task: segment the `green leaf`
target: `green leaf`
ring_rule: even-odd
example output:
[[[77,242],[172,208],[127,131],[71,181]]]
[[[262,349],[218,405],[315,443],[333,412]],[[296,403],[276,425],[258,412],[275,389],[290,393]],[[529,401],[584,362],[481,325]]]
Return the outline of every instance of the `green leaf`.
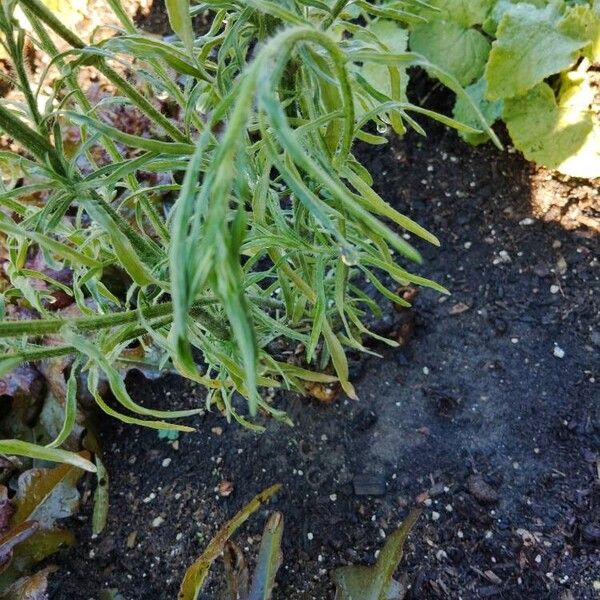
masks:
[[[424,17],[431,21],[437,20],[452,21],[464,28],[468,28],[483,23],[487,16],[495,0],[427,0],[426,5],[411,7],[411,11]]]
[[[485,78],[483,77],[476,82],[465,88],[465,92],[468,94],[472,101],[476,104],[490,126],[494,124],[502,115],[503,105],[503,101],[489,101],[485,99],[485,92],[487,85]],[[480,122],[478,117],[472,108],[471,104],[461,97],[457,97],[453,111],[454,118],[461,122],[474,127],[478,126]],[[485,132],[476,133],[466,132],[459,132],[460,136],[469,143],[476,145],[483,143],[489,140],[489,135]]]
[[[413,510],[397,530],[389,536],[374,565],[370,566],[354,565],[342,567],[335,570],[332,575],[336,586],[336,600],[397,600],[401,597],[398,584],[393,581],[393,574],[402,558],[404,545],[409,534],[420,515],[420,510]]]
[[[583,54],[593,63],[600,62],[600,2],[595,2],[593,6],[583,4],[575,6],[569,8],[559,26],[560,32],[570,36],[572,38],[585,41],[586,45],[583,49]]]
[[[0,440],[0,453],[5,454],[12,454],[20,456],[25,456],[36,459],[67,464],[72,465],[91,472],[96,472],[96,467],[87,459],[75,453],[55,448],[48,448],[24,441],[13,439]]]
[[[283,517],[281,513],[275,512],[270,516],[263,532],[256,568],[253,576],[252,585],[247,600],[270,600],[275,580],[276,574],[282,561],[281,542],[283,531]]]
[[[482,25],[483,31],[492,37],[496,37],[496,33],[499,22],[507,11],[516,4],[528,4],[538,8],[542,8],[546,6],[549,0],[496,0],[491,10],[488,14]]]
[[[598,115],[590,110],[594,97],[594,91],[586,75],[570,73],[563,78],[558,103],[551,87],[545,83],[538,84],[528,94],[506,101],[503,115],[515,147],[522,151],[526,158],[571,176],[591,178],[600,176],[600,126]]]
[[[193,56],[193,49],[194,35],[190,13],[190,4],[189,0],[165,0],[166,7],[170,24],[173,30],[183,42],[184,46],[190,55]]]
[[[497,31],[497,38],[493,45],[485,71],[485,75],[488,85],[486,96],[490,101],[522,95],[549,76],[568,68],[576,59],[580,49],[586,45],[585,41],[575,39],[561,32],[559,26],[563,17],[555,3],[541,9],[528,4],[520,4],[509,8],[501,19]]]
[[[490,49],[490,43],[484,35],[475,29],[467,28],[452,21],[437,20],[417,26],[412,30],[410,40],[411,49],[423,55],[432,63],[444,71],[452,75],[464,86],[479,78],[483,73]]]
[[[203,586],[212,564],[222,552],[226,542],[245,521],[271,498],[282,487],[279,483],[268,488],[259,494],[220,529],[199,558],[187,569],[181,584],[177,600],[196,600]]]

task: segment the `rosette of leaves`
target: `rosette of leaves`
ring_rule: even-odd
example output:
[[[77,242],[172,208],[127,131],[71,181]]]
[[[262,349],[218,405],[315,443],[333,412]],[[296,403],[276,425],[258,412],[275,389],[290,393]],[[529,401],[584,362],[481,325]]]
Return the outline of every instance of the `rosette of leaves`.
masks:
[[[5,182],[0,198],[0,229],[6,248],[0,330],[4,372],[28,361],[75,357],[74,379],[84,378],[89,392],[101,409],[124,422],[169,430],[191,430],[172,420],[196,415],[202,408],[172,411],[137,405],[128,393],[120,369],[130,347],[139,345],[157,368],[169,368],[208,388],[206,404],[250,427],[261,428],[252,418],[259,412],[281,419],[288,417],[258,392],[261,387],[284,387],[303,391],[305,381],[339,382],[350,397],[356,396],[349,378],[345,349],[364,349],[363,338],[373,335],[363,322],[366,314],[379,308],[359,285],[366,278],[388,299],[406,304],[393,290],[408,283],[446,290],[408,267],[420,263],[420,251],[403,236],[438,245],[437,237],[389,205],[372,189],[372,177],[353,155],[354,141],[385,142],[368,124],[389,125],[401,133],[409,126],[422,130],[414,115],[424,115],[471,134],[481,130],[409,103],[404,95],[405,67],[424,66],[469,103],[458,81],[418,54],[405,51],[400,24],[418,19],[411,11],[419,3],[406,0],[387,8],[365,2],[208,1],[192,6],[185,0],[169,0],[166,5],[176,37],[165,41],[139,32],[119,0],[107,0],[122,25],[118,35],[84,42],[39,0],[10,0],[1,4],[0,25],[3,41],[13,62],[18,100],[0,103],[0,128],[23,148],[20,153],[5,151],[0,157],[16,176]],[[152,126],[140,133],[105,117],[107,108],[123,107]],[[23,43],[28,38],[47,59],[48,67],[36,76],[23,65]],[[84,69],[112,88],[112,95],[93,100],[79,79]],[[276,339],[303,350],[303,366],[291,364],[269,350]],[[192,16],[208,10],[211,26],[201,37],[192,30]],[[77,308],[67,316],[52,311],[58,294]],[[40,251],[49,270],[30,268],[27,258]],[[24,31],[13,15],[19,5],[31,27]],[[117,404],[107,402],[99,389],[105,379]],[[232,401],[236,391],[247,399],[248,411]],[[0,451],[17,453],[17,448],[0,441]],[[494,137],[481,115],[482,128]],[[52,93],[41,102],[42,89]],[[32,192],[43,196],[30,203]],[[332,374],[321,372],[331,363]]]
[[[501,119],[505,122],[514,145],[530,160],[572,176],[600,177],[600,120],[597,97],[600,81],[595,65],[600,61],[600,2],[596,0],[569,1],[560,0],[453,0],[448,2],[436,1],[418,11],[428,22],[411,26],[410,46],[435,64],[451,73],[464,85],[471,100],[476,103],[490,124]],[[458,98],[453,112],[456,119],[473,124],[478,117],[464,98]],[[472,144],[479,144],[490,139],[486,133],[464,133],[460,136]]]

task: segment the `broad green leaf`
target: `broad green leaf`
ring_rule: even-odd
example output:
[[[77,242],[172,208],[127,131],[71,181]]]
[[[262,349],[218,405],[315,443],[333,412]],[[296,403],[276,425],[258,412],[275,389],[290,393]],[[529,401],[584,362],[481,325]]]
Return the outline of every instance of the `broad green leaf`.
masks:
[[[279,483],[268,488],[259,494],[219,530],[206,549],[200,557],[187,569],[181,584],[177,600],[196,600],[203,586],[212,564],[222,552],[226,542],[245,521],[268,501],[282,487]]]
[[[282,558],[281,547],[281,542],[283,531],[283,517],[281,513],[275,512],[270,516],[263,532],[256,568],[253,575],[252,584],[247,600],[270,600],[275,580],[275,577],[281,563]]]
[[[485,91],[488,83],[483,77],[464,89],[471,99],[478,107],[490,126],[494,124],[502,115],[503,105],[503,101],[489,101],[485,99]],[[479,125],[479,120],[472,107],[463,97],[457,97],[453,111],[454,118],[463,123],[476,127]],[[477,133],[465,132],[459,132],[459,135],[466,141],[474,145],[484,143],[490,139],[488,134],[484,132]]]
[[[540,83],[525,95],[506,101],[503,115],[515,147],[522,151],[526,158],[571,176],[591,178],[600,176],[600,126],[598,115],[590,110],[594,96],[594,91],[585,75],[570,72],[564,79],[560,92],[558,103],[551,87],[545,83]]]
[[[411,49],[425,57],[432,63],[444,71],[452,75],[464,86],[479,78],[483,73],[490,49],[490,43],[484,35],[475,29],[464,27],[452,21],[435,20],[429,23],[416,26],[411,32],[410,41]]]
[[[333,571],[332,575],[336,586],[336,600],[400,600],[401,596],[398,584],[393,579],[393,575],[402,558],[404,545],[409,534],[420,515],[420,510],[413,510],[395,532],[389,536],[374,565],[370,566],[352,565],[339,568]]]
[[[597,2],[592,6],[584,4],[570,7],[559,25],[560,32],[578,40],[580,39],[585,41],[586,45],[583,49],[583,53],[592,63],[596,63],[600,62],[600,2]]]
[[[422,6],[417,5],[411,8],[411,11],[424,17],[430,22],[437,20],[452,21],[464,28],[468,28],[483,23],[494,3],[494,0],[427,0],[426,5]]]
[[[165,0],[166,7],[171,27],[181,40],[191,57],[193,53],[194,34],[190,12],[190,4],[189,0]]]
[[[555,3],[540,9],[528,4],[518,4],[506,11],[499,24],[497,31],[497,38],[493,45],[485,71],[485,77],[488,83],[486,97],[491,100],[503,99],[522,95],[549,76],[568,68],[576,60],[580,49],[586,45],[586,41],[575,39],[561,32],[559,26],[563,17]]]
[[[495,37],[499,22],[507,11],[516,4],[528,4],[538,8],[543,8],[548,4],[548,0],[496,0],[482,25],[483,31],[489,35]]]

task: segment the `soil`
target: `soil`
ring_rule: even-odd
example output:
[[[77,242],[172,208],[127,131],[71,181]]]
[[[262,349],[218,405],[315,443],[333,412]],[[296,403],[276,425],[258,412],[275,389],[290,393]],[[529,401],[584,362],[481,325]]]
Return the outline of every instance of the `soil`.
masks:
[[[329,405],[282,393],[274,400],[293,417],[295,428],[269,421],[262,436],[225,422],[218,414],[208,413],[194,422],[198,430],[174,442],[158,438],[155,431],[125,426],[111,420],[100,421],[101,440],[110,476],[110,514],[105,532],[94,540],[91,535],[91,496],[73,524],[79,543],[62,557],[62,568],[53,578],[51,599],[97,599],[102,588],[116,588],[126,600],[175,597],[184,569],[199,555],[217,529],[257,492],[278,481],[284,486],[270,505],[253,517],[235,539],[253,556],[256,552],[266,514],[275,508],[285,515],[284,558],[273,598],[290,600],[333,599],[330,569],[343,564],[372,562],[376,551],[418,500],[424,512],[410,537],[399,574],[409,586],[407,598],[592,600],[600,595],[600,348],[599,239],[591,229],[569,230],[540,218],[532,202],[532,178],[539,192],[545,178],[518,155],[488,146],[471,148],[446,129],[430,127],[428,140],[411,134],[382,148],[359,148],[359,154],[376,178],[378,189],[393,205],[439,235],[443,248],[425,247],[422,272],[451,288],[450,298],[423,291],[416,301],[414,340],[399,349],[376,348],[382,355],[357,362],[353,371],[360,401],[342,398]],[[163,407],[196,406],[203,401],[203,389],[170,376],[153,382],[134,376],[127,381],[136,400]],[[219,578],[214,576],[205,598],[218,598]],[[222,497],[215,489],[223,481],[232,483],[233,493]],[[554,195],[563,193],[560,182],[546,177]],[[366,475],[375,495],[360,496]],[[387,305],[387,321],[398,320]],[[572,180],[568,190],[580,189]]]

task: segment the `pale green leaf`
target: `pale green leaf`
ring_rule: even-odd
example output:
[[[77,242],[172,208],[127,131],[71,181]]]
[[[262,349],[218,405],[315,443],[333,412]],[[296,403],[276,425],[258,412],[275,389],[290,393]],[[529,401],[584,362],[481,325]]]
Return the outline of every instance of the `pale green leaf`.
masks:
[[[165,2],[170,24],[173,30],[183,42],[184,46],[191,56],[193,52],[194,35],[190,13],[190,4],[189,0],[165,0]]]
[[[427,6],[419,6],[411,7],[411,11],[426,18],[431,22],[437,20],[452,21],[464,28],[468,28],[483,23],[487,16],[495,0],[427,0]]]
[[[538,84],[526,95],[506,101],[503,115],[515,147],[522,151],[526,158],[571,176],[591,178],[600,176],[600,126],[598,115],[590,110],[593,99],[593,90],[585,76],[577,73],[572,73],[565,77],[558,102],[551,87],[545,83]]]
[[[586,5],[578,5],[569,8],[559,26],[560,32],[576,39],[585,41],[586,45],[583,49],[583,54],[593,63],[600,62],[600,2],[596,2],[594,6]]]
[[[477,106],[485,118],[489,125],[493,125],[502,115],[503,105],[503,101],[489,101],[485,99],[485,92],[487,84],[484,76],[476,82],[465,88],[466,93]],[[476,128],[480,123],[479,119],[473,109],[471,104],[461,97],[457,97],[453,112],[454,119]],[[477,145],[485,142],[489,140],[489,135],[485,132],[476,133],[468,132],[459,132],[459,135],[466,141],[472,144]]]
[[[490,48],[490,43],[484,35],[475,29],[468,29],[452,21],[436,20],[426,24],[419,25],[413,29],[410,39],[411,49],[426,57],[429,61],[444,71],[455,77],[462,86],[467,85],[481,76],[485,67]]]
[[[486,95],[488,99],[495,100],[522,95],[549,76],[568,68],[576,60],[580,49],[586,45],[586,41],[574,39],[558,30],[562,16],[557,6],[553,4],[543,8],[537,8],[528,4],[520,4],[509,8],[505,13],[497,28],[497,40],[493,43],[485,73],[488,84]]]

